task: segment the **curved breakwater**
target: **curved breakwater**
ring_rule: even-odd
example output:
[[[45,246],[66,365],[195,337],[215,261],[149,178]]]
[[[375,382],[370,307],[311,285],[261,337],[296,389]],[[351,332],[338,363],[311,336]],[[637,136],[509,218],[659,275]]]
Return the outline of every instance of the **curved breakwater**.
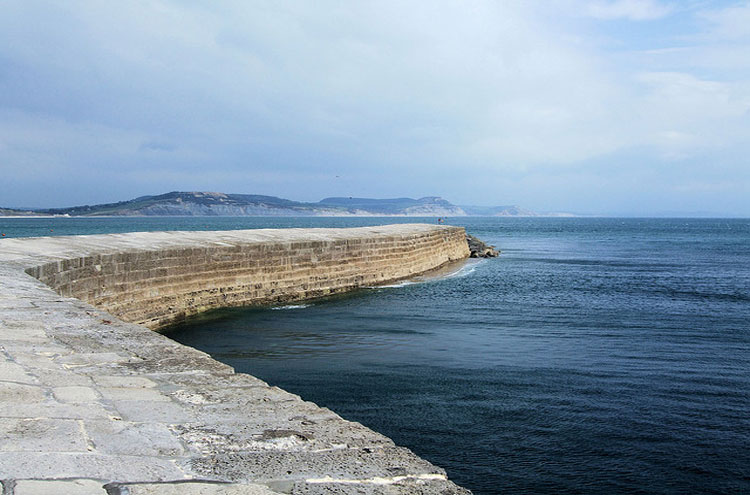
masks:
[[[381,435],[253,377],[239,373],[202,353],[151,331],[210,308],[254,304],[285,303],[399,280],[469,256],[463,228],[425,225],[402,225],[351,229],[302,229],[219,232],[162,232],[3,240],[0,255],[0,343],[3,353],[0,416],[0,479],[7,490],[43,486],[49,491],[64,492],[76,483],[92,487],[108,484],[109,493],[125,493],[137,484],[203,482],[206,490],[226,488],[222,483],[247,486],[260,493],[353,493],[366,489],[368,493],[466,493],[447,479],[444,472]]]

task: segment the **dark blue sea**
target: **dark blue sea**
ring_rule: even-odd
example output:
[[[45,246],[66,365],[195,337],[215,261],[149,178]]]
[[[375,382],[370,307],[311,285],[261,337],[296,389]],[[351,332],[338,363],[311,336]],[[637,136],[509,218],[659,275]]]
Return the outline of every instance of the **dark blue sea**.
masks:
[[[240,371],[250,373],[377,430],[447,470],[453,480],[478,494],[547,493],[750,493],[750,219],[694,219],[466,218],[449,220],[503,250],[500,258],[469,264],[453,277],[376,289],[280,308],[221,310],[202,315],[170,333],[171,338],[203,350]],[[12,236],[170,229],[183,230],[305,226],[352,226],[411,221],[415,219],[268,218],[130,218],[126,219],[0,219],[0,231]]]

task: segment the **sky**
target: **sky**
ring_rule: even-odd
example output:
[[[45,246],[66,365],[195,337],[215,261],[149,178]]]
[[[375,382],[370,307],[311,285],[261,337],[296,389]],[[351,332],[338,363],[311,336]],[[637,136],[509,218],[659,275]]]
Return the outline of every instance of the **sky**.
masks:
[[[706,214],[750,217],[750,1],[656,0],[391,1],[105,0],[5,0],[0,11],[0,207],[59,207],[117,201],[175,190],[262,194],[313,202],[329,196],[388,197],[441,196],[458,205],[519,205],[536,211],[636,215]]]

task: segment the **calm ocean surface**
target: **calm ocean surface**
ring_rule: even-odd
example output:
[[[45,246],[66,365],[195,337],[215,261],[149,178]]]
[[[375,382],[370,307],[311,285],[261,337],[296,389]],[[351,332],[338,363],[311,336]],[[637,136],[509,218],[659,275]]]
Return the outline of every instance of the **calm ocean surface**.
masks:
[[[750,220],[674,219],[609,219],[463,218],[450,221],[502,249],[501,258],[469,264],[457,276],[424,283],[368,290],[288,308],[220,310],[199,317],[169,334],[172,338],[205,351],[240,371],[248,372],[383,433],[446,469],[453,480],[477,493],[750,493]],[[177,218],[71,219],[0,219],[0,231],[9,236],[53,235],[156,230],[206,230],[266,227],[350,226],[419,221],[414,219],[368,218]]]

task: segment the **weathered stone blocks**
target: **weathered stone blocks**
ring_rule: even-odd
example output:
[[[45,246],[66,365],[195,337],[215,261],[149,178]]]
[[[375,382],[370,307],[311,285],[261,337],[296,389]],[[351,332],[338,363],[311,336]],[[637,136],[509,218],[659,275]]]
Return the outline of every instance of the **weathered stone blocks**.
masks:
[[[276,303],[318,297],[359,287],[389,282],[433,269],[446,263],[467,257],[469,253],[463,228],[424,226],[348,230],[359,231],[344,238],[323,235],[313,240],[304,239],[306,231],[294,231],[284,239],[254,239],[251,231],[243,231],[225,242],[210,242],[198,247],[189,246],[191,236],[187,233],[174,244],[162,249],[145,245],[139,249],[129,246],[127,252],[104,254],[93,252],[87,255],[53,261],[27,269],[29,273],[64,295],[78,298],[102,308],[124,320],[141,324],[156,329],[212,307]]]

